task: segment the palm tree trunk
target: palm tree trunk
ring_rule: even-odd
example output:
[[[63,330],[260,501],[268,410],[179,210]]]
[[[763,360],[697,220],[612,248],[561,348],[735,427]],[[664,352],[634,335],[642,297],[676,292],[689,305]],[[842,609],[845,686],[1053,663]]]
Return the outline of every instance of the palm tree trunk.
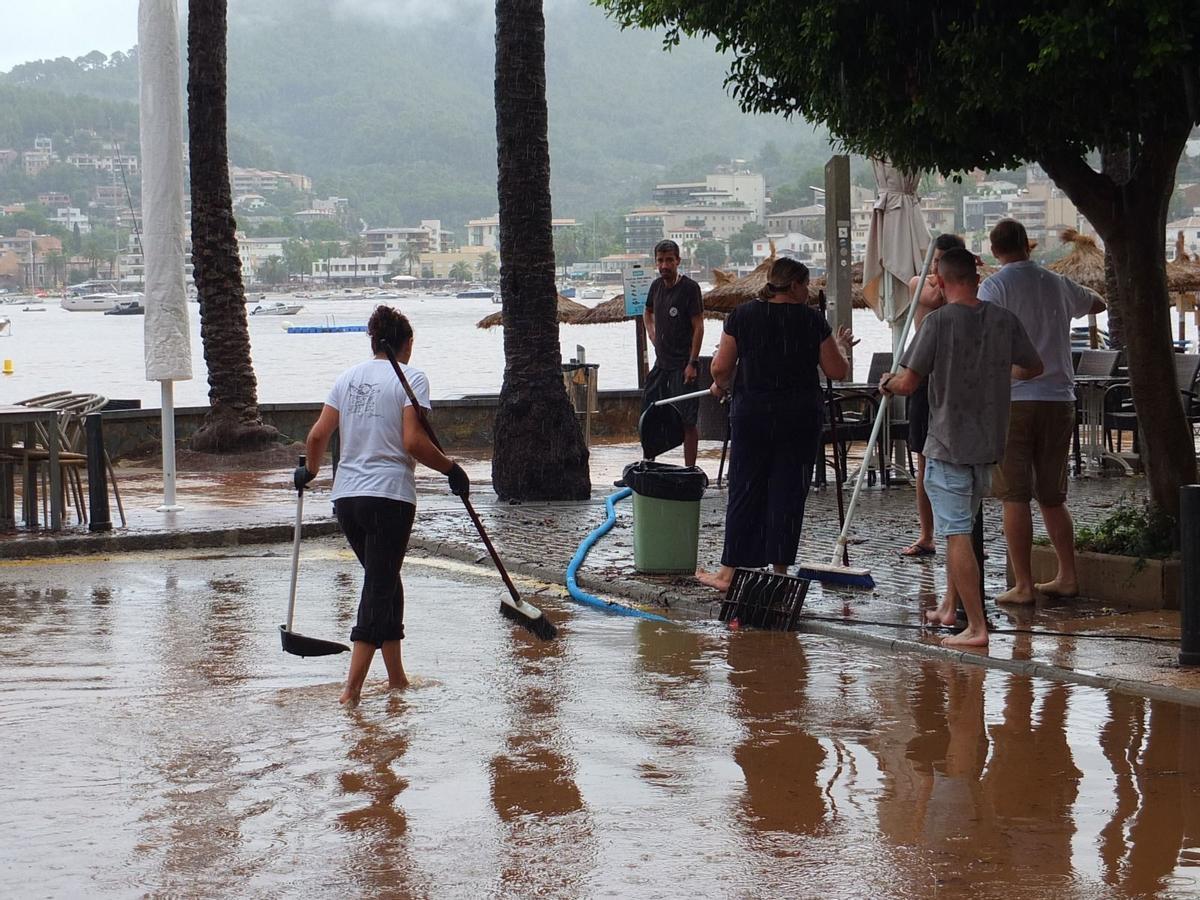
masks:
[[[188,0],[188,115],[192,217],[192,258],[200,305],[202,342],[208,374],[210,410],[203,426],[192,438],[191,447],[198,451],[227,452],[257,448],[276,439],[278,432],[263,423],[257,406],[256,379],[252,364],[228,170],[226,91],[227,0]]]
[[[495,104],[497,121],[502,313],[506,364],[496,421],[492,472],[494,489],[501,498],[532,500],[584,499],[590,495],[587,447],[563,383],[556,312],[545,74],[545,27],[541,0],[496,0]]]

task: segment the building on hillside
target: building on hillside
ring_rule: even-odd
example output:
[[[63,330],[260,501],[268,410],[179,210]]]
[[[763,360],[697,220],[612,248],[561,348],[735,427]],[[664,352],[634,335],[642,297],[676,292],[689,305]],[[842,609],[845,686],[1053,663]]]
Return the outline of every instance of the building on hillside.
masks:
[[[712,207],[686,205],[667,207],[646,207],[635,209],[624,217],[624,245],[627,253],[652,254],[654,245],[674,233],[695,232],[699,239],[709,239],[726,242],[746,224],[755,220],[753,210],[746,206]]]
[[[606,273],[615,275],[619,274],[623,278],[629,271],[635,267],[651,268],[654,264],[653,258],[649,253],[627,252],[622,254],[614,254],[602,257],[599,261],[599,270],[593,270],[594,274]]]
[[[14,236],[0,236],[0,253],[12,253],[16,258],[18,286],[29,291],[51,286],[55,277],[60,277],[62,273],[55,273],[52,269],[53,257],[62,257],[62,244],[59,238],[49,235],[39,235],[28,229],[18,229]]]
[[[823,271],[825,267],[825,241],[799,232],[769,234],[763,238],[754,241],[752,245],[752,253],[756,264],[760,263],[770,256],[773,248],[776,255],[790,257],[806,264],[811,270],[818,269]]]
[[[498,250],[499,244],[499,216],[497,214],[481,218],[469,220],[467,227],[468,246],[485,247],[494,252]],[[552,230],[556,233],[563,229],[576,227],[577,223],[574,218],[557,218],[552,220]]]
[[[240,167],[231,165],[229,169],[231,188],[234,195],[273,192],[289,186],[300,193],[310,193],[312,188],[311,178],[303,174],[282,172]]]
[[[863,203],[873,203],[877,193],[870,188],[852,184],[850,188],[850,205],[852,209],[860,207]],[[821,186],[813,186],[808,186],[813,192],[813,204],[825,206],[825,188]]]
[[[1200,258],[1200,214],[1174,220],[1167,223],[1165,230],[1165,240],[1168,256],[1173,258],[1175,246],[1179,233],[1183,233],[1185,251],[1195,258]]]
[[[37,200],[38,204],[48,209],[54,209],[69,206],[71,202],[71,198],[69,194],[58,192],[44,192],[38,194]]]
[[[273,257],[283,260],[283,245],[290,238],[284,237],[248,237],[238,232],[237,237],[239,257],[245,283],[252,286],[258,279],[258,271]]]
[[[371,254],[393,258],[405,255],[410,247],[421,255],[449,252],[452,248],[452,232],[442,228],[440,220],[422,220],[419,227],[391,227],[367,229],[361,233]]]
[[[706,207],[745,206],[751,209],[754,221],[763,222],[766,214],[766,188],[764,175],[740,168],[735,165],[718,167],[716,172],[706,175],[704,181],[657,184],[651,193],[654,206],[663,207],[702,206]]]
[[[768,234],[785,234],[792,233],[819,234],[824,232],[826,210],[823,204],[819,203],[768,214],[765,221]]]
[[[77,153],[68,155],[65,160],[66,164],[70,165],[78,169],[110,173],[123,170],[126,175],[136,175],[139,170],[138,158],[132,155],[124,154],[101,155]]]
[[[235,196],[233,203],[234,210],[245,210],[253,212],[267,206],[267,201],[261,194],[253,193],[249,193]]]
[[[935,234],[946,233],[955,233],[955,208],[936,204],[931,201],[927,203],[923,201],[921,207],[927,225],[930,231]]]
[[[54,153],[36,150],[32,151],[27,150],[22,153],[22,161],[24,172],[27,177],[34,177],[41,172],[48,168],[55,159]]]
[[[19,160],[21,155],[17,150],[9,148],[0,149],[0,171],[6,170],[16,164]]]
[[[90,230],[90,223],[88,217],[78,207],[57,207],[55,215],[48,220],[69,230],[78,227],[81,234],[87,234]]]
[[[414,266],[414,276],[419,271],[422,277],[445,279],[450,277],[450,270],[459,262],[465,263],[472,273],[477,273],[479,260],[485,253],[496,253],[491,248],[484,246],[469,246],[456,248],[443,252],[432,252],[427,255],[422,255],[419,266]],[[402,268],[401,273],[407,273],[407,268]]]

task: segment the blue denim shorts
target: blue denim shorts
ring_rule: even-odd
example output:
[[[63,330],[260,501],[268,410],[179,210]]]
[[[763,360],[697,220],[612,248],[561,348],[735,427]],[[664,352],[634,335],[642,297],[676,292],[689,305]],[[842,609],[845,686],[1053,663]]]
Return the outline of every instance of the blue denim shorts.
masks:
[[[936,537],[972,533],[974,519],[980,508],[983,498],[990,490],[992,465],[988,464],[966,465],[952,463],[937,459],[927,459],[924,484],[933,512]]]

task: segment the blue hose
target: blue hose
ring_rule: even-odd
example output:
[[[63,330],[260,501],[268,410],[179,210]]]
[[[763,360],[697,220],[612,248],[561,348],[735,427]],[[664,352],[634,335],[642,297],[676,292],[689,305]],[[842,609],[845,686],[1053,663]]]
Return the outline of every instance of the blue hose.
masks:
[[[665,617],[613,602],[603,600],[582,590],[577,584],[576,575],[592,546],[613,527],[616,520],[615,503],[632,494],[631,488],[623,488],[606,498],[607,517],[605,522],[589,533],[579,546],[567,569],[566,576],[567,587],[571,598],[583,604],[615,614],[654,621],[669,622]]]

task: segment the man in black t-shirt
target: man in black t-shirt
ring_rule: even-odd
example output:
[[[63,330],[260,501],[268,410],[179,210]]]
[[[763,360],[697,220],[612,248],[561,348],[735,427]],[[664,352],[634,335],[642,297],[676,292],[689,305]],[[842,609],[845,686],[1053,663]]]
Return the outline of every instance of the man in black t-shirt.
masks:
[[[644,318],[647,334],[655,349],[655,364],[648,375],[643,398],[643,409],[655,401],[694,391],[698,372],[699,355],[704,333],[702,300],[699,285],[687,276],[679,274],[680,254],[678,245],[672,240],[662,240],[655,247],[655,264],[659,274],[649,288]],[[676,405],[684,424],[684,461],[687,466],[695,465],[698,445],[698,400],[689,400]]]

